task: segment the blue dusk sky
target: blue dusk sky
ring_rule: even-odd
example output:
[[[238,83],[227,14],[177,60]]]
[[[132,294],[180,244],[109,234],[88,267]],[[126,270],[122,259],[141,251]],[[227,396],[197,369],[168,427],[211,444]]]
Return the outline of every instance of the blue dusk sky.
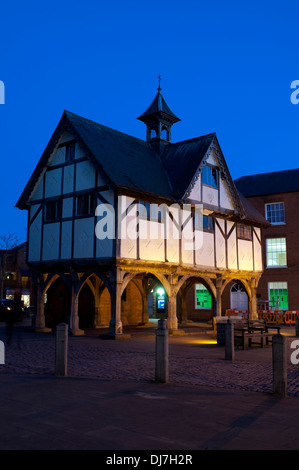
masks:
[[[212,132],[216,132],[233,179],[250,174],[290,169],[299,167],[299,106],[291,103],[291,83],[299,78],[298,24],[299,1],[219,1],[163,1],[117,0],[108,2],[65,0],[46,2],[34,0],[5,2],[0,2],[0,79],[5,85],[5,104],[0,104],[0,144],[1,166],[0,178],[1,216],[0,235],[16,232],[22,242],[26,237],[27,213],[14,207],[65,109],[128,134],[145,139],[145,125],[136,119],[149,106],[155,95],[158,84],[157,75],[162,74],[162,94],[171,108],[182,120],[173,126],[172,135],[173,142],[184,140]]]

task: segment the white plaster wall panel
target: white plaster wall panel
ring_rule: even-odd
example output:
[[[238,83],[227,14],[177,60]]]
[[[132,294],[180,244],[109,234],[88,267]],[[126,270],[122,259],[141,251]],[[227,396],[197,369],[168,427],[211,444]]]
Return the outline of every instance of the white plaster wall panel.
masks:
[[[50,157],[48,161],[48,166],[52,166],[57,165],[64,163],[65,163],[65,147],[61,147],[54,150]]]
[[[72,217],[73,213],[73,198],[66,198],[64,199],[63,200],[63,209],[62,216],[63,218],[67,218]]]
[[[166,255],[168,262],[179,263],[179,255],[180,235],[180,231],[179,226],[180,222],[178,216],[178,210],[172,208],[171,212],[173,216],[174,222],[168,214],[165,222],[167,223],[166,228]]]
[[[86,156],[85,151],[83,149],[79,144],[80,143],[76,143],[75,152],[75,159],[85,158]]]
[[[190,194],[189,199],[192,200],[199,202],[201,202],[201,176],[199,176],[195,183],[194,187],[192,189]]]
[[[203,230],[195,230],[195,248],[194,246],[195,252],[195,264],[198,264],[202,254],[202,251],[204,247],[204,234]]]
[[[97,180],[97,186],[102,186],[107,185],[107,182],[104,176],[105,175],[102,175],[100,171],[98,171]],[[129,199],[131,199],[130,197]]]
[[[85,190],[90,189],[95,187],[95,169],[93,165],[88,161],[83,161],[85,162],[81,162],[76,165],[76,191]]]
[[[237,246],[236,229],[234,228],[229,237],[227,241],[228,257],[228,269],[238,269],[237,250]],[[228,223],[227,229],[229,234],[229,232],[233,225],[230,221]]]
[[[216,267],[221,268],[225,268],[226,266],[226,248],[225,239],[216,223],[215,226],[215,234],[216,244],[215,242],[216,248]],[[218,221],[221,222],[223,221]]]
[[[33,204],[32,206],[31,204],[29,211],[30,209],[30,220],[32,220],[32,219],[38,210],[41,206],[41,204]]]
[[[182,210],[181,215],[182,227],[183,225],[181,236],[181,243],[182,263],[189,264],[194,264],[194,240],[195,234],[194,236],[193,221],[193,217],[190,217],[190,210]]]
[[[70,193],[74,191],[74,164],[69,165],[64,167],[63,186],[63,194],[65,194]]]
[[[29,230],[29,239],[28,256],[28,260],[31,262],[35,262],[40,261],[41,251],[41,243],[42,221],[42,212],[40,212],[32,224],[30,225]]]
[[[165,261],[165,250],[164,246],[165,242],[164,237],[164,229],[163,224],[156,222],[151,222],[140,218],[139,221],[139,248],[140,258],[144,260],[153,261]]]
[[[238,251],[239,265],[239,269],[244,270],[253,270],[253,265],[252,246],[252,242],[247,240],[238,239]]]
[[[28,200],[29,202],[42,199],[43,197],[43,188],[44,182],[43,184],[45,170],[43,171],[36,184],[31,194],[30,195]]]
[[[122,214],[123,213],[124,213],[129,206],[133,203],[135,199],[131,197],[123,196],[118,196],[118,204],[120,208]]]
[[[60,168],[58,169],[52,170],[47,172],[46,174],[45,189],[45,197],[52,197],[61,195],[62,169]]]
[[[119,198],[120,212],[118,220],[118,224],[119,230],[118,230],[120,241],[120,256],[125,258],[136,259],[137,257],[137,222],[138,224],[137,215],[137,209],[135,205],[129,210],[128,215],[124,215],[126,210],[134,200],[133,198],[128,198],[124,196],[124,197]]]
[[[106,190],[108,191],[103,191],[100,193],[107,202],[109,204],[113,206],[114,206],[114,191],[110,190]]]
[[[229,234],[229,233],[235,224],[233,224],[235,223],[228,220],[227,221],[227,234]]]
[[[201,266],[214,267],[215,267],[214,243],[214,235],[213,233],[203,232],[203,242],[202,247],[198,250],[196,250],[196,264]]]
[[[210,153],[208,158],[206,162],[206,163],[216,166],[220,165],[219,164],[218,159],[215,153],[214,148]]]
[[[232,210],[234,209],[234,205],[232,197],[229,189],[227,184],[225,180],[222,180],[222,178],[220,178],[220,205],[221,207],[227,209]]]
[[[263,270],[262,269],[262,250],[261,245],[257,237],[253,231],[254,254],[254,270],[259,271]]]
[[[75,220],[74,235],[74,258],[92,258],[94,251],[94,243],[95,231],[94,224],[95,226],[94,217],[89,217],[91,218],[86,218]]]
[[[96,257],[99,258],[109,258],[113,256],[113,239],[109,239],[107,238],[103,240],[101,240],[97,239],[96,244]]]
[[[72,255],[72,221],[67,221],[62,223],[61,242],[61,259],[71,259]]]
[[[256,234],[260,241],[261,241],[261,229],[257,227],[254,227],[254,232],[255,230]]]
[[[74,140],[74,136],[68,131],[64,131],[59,140],[58,145]]]
[[[217,220],[217,222],[221,228],[224,234],[225,232],[225,220],[220,218],[215,219]]]
[[[218,190],[209,186],[204,185],[202,186],[203,194],[203,203],[210,204],[208,205],[218,206]]]
[[[43,240],[42,257],[43,261],[59,260],[59,253],[60,231],[60,223],[51,223],[49,224],[44,224],[43,231]]]

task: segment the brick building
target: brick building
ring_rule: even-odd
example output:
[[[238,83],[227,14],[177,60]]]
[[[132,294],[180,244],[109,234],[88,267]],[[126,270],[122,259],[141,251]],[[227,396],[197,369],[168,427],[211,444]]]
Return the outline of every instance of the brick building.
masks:
[[[242,177],[234,181],[237,187],[254,207],[272,224],[266,229],[262,229],[263,261],[264,271],[259,283],[257,291],[258,300],[262,307],[262,301],[267,301],[268,307],[286,310],[299,310],[299,221],[298,215],[299,209],[299,169],[294,169],[247,176]]]
[[[15,300],[19,299],[26,308],[33,305],[32,271],[27,264],[27,245],[26,242],[10,249],[6,252],[5,250],[0,250],[0,258],[3,262],[3,274],[0,273],[0,279],[3,275],[3,298]],[[4,257],[6,258],[5,263],[4,262]]]

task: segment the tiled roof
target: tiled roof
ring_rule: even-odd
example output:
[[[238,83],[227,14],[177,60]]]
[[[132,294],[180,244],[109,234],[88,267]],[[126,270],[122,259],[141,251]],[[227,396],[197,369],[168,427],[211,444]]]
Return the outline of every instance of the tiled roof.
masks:
[[[65,111],[54,133],[24,190],[16,206],[22,209],[26,208],[29,196],[57,143],[64,129],[68,129],[84,146],[89,157],[106,178],[111,187],[125,188],[131,190],[156,196],[176,202],[182,201],[210,146],[218,142],[215,133],[210,134],[193,139],[176,143],[169,143],[165,145],[165,149],[161,156],[153,148],[150,143],[115,130],[67,111]],[[223,158],[223,167],[228,177],[231,190],[239,208],[239,217],[262,224],[266,223],[265,219],[258,213],[244,197],[238,193]]]
[[[241,177],[235,180],[235,183],[238,189],[247,197],[288,192],[299,191],[299,169],[295,169],[291,170],[287,170],[245,176]]]

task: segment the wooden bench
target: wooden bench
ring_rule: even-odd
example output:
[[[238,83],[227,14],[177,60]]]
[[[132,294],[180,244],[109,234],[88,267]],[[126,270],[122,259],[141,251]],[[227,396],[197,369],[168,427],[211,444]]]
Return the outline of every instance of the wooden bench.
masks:
[[[250,347],[254,344],[258,344],[262,347],[269,345],[272,341],[274,334],[269,331],[271,329],[276,329],[277,333],[281,332],[280,331],[280,326],[276,325],[276,326],[271,325],[269,328],[265,321],[257,320],[248,320],[246,321],[238,322],[234,329],[234,336],[236,345],[241,345],[242,349]]]

